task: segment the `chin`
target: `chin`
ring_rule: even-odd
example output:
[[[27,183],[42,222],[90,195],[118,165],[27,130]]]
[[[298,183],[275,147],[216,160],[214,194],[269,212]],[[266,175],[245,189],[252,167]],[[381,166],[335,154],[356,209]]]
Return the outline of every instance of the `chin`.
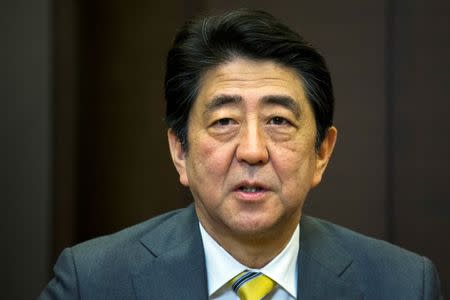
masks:
[[[266,220],[264,219],[262,220],[258,218],[253,218],[249,219],[242,220],[242,219],[238,220],[229,226],[232,230],[234,232],[241,236],[252,237],[264,236],[271,233],[275,229],[277,222]]]

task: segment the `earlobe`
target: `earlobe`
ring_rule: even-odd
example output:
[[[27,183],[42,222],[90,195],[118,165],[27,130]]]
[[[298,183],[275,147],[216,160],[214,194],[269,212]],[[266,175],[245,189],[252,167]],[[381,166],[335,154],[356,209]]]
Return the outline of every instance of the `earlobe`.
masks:
[[[168,137],[168,141],[172,160],[177,171],[179,175],[179,179],[181,184],[185,186],[189,186],[189,184],[186,169],[186,155],[180,140],[178,138],[173,130],[169,129],[167,133]]]
[[[333,152],[337,138],[337,130],[333,125],[327,129],[326,134],[318,150],[317,154],[316,165],[314,176],[312,182],[311,187],[317,186],[320,182]]]

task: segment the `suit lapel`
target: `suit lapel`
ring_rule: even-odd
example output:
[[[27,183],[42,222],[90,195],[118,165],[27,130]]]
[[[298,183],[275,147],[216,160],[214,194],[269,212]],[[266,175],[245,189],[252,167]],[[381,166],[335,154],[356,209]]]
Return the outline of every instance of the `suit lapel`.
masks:
[[[301,221],[300,248],[298,259],[298,299],[364,299],[363,295],[358,288],[353,282],[351,269],[352,259],[345,250],[332,239],[325,231],[319,222],[307,216],[303,216]]]
[[[207,288],[206,268],[204,258],[204,252],[197,220],[193,206],[191,206],[180,213],[176,216],[171,218],[146,235],[141,241],[143,245],[149,250],[148,257],[145,258],[141,267],[134,276],[133,283],[137,299],[207,299],[208,295]]]
[[[183,210],[175,216],[164,221],[156,228],[142,238],[141,243],[148,250],[146,256],[139,260],[143,262],[133,277],[133,285],[137,299],[208,299],[206,270],[203,245],[193,205]],[[363,295],[354,283],[353,272],[351,271],[352,259],[343,248],[336,243],[326,232],[319,222],[307,216],[303,216],[301,221],[300,248],[298,259],[298,299],[364,299]]]

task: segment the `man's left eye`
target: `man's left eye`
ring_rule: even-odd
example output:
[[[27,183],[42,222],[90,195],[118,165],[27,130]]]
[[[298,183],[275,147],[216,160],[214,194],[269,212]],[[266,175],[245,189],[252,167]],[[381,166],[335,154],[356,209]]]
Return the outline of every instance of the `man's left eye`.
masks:
[[[277,116],[272,118],[271,118],[269,122],[269,124],[276,125],[290,125],[291,123],[286,119],[282,117]]]

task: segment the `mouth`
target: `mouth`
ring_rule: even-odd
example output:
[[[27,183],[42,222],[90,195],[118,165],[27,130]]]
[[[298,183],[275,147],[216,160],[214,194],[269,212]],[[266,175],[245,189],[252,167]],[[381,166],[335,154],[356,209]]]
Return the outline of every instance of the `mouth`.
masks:
[[[262,184],[254,182],[242,182],[236,186],[234,190],[235,197],[243,201],[255,201],[262,200],[267,196],[267,192],[269,192],[269,191],[268,187]]]
[[[265,188],[264,188],[260,186],[251,186],[243,185],[238,187],[237,190],[246,193],[255,193],[265,191]]]

